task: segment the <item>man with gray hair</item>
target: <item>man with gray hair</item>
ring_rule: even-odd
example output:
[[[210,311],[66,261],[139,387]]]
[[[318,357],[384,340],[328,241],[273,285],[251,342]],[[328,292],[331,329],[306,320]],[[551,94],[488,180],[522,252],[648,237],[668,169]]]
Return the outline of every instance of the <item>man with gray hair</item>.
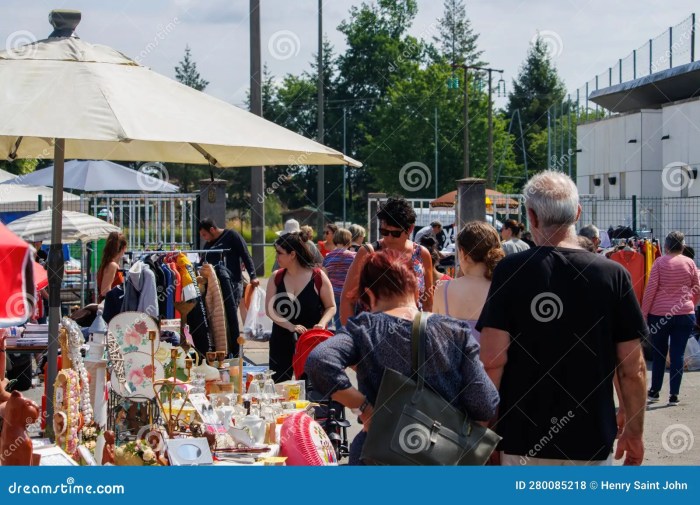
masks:
[[[591,224],[582,227],[579,231],[579,236],[585,237],[589,239],[593,244],[595,246],[595,250],[598,251],[601,243],[599,229],[595,226]]]
[[[499,448],[502,465],[532,465],[611,464],[613,444],[620,428],[615,459],[625,458],[625,465],[640,465],[645,452],[642,439],[646,388],[646,370],[639,339],[646,336],[647,329],[628,274],[621,265],[581,249],[574,226],[581,213],[575,182],[561,172],[544,171],[533,177],[524,188],[529,224],[537,247],[503,259],[494,270],[488,298],[476,327],[481,333],[481,358],[487,372],[500,391],[501,401],[494,428],[504,438]],[[613,395],[613,376],[617,373],[620,382],[621,412],[616,419]]]

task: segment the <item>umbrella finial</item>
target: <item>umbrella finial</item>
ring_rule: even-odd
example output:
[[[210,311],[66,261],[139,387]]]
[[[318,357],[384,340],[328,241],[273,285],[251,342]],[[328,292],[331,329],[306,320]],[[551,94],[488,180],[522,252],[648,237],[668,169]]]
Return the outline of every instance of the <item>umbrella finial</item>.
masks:
[[[69,37],[73,36],[75,30],[81,19],[81,12],[76,10],[61,10],[52,10],[49,15],[49,22],[54,27],[54,31],[49,36],[49,38]]]

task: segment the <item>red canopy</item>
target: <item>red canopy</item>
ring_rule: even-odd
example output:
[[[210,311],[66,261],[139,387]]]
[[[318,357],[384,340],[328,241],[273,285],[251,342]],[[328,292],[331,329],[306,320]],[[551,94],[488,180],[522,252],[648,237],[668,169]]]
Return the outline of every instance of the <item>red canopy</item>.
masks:
[[[517,208],[519,204],[518,201],[507,197],[503,193],[490,189],[485,189],[485,194],[488,203],[495,203],[498,208],[504,207]],[[445,194],[430,202],[430,206],[434,208],[438,207],[453,208],[457,197],[457,190]],[[489,198],[492,202],[488,202]]]
[[[17,236],[0,223],[0,327],[8,327],[22,324],[29,319],[33,311],[34,284],[33,277],[33,255],[30,245]]]

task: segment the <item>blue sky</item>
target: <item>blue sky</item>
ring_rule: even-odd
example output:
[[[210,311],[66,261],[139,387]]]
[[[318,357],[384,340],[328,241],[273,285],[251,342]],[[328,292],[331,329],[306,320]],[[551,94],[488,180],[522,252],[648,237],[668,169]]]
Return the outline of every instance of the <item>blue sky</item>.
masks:
[[[24,40],[44,38],[51,32],[46,15],[53,8],[74,8],[82,11],[83,19],[78,29],[78,35],[91,42],[109,45],[161,73],[174,77],[174,68],[183,55],[185,45],[189,44],[201,75],[210,82],[207,93],[241,106],[249,83],[249,39],[248,0],[31,0],[3,0],[0,21],[0,42],[4,47]],[[526,54],[529,43],[539,30],[550,44],[555,62],[568,89],[572,92],[647,41],[688,17],[698,4],[689,0],[669,2],[648,0],[624,1],[596,0],[467,0],[467,10],[475,30],[480,33],[479,46],[484,52],[484,57],[492,66],[504,69],[508,88]],[[261,0],[262,42],[263,59],[276,77],[306,70],[317,47],[317,0]],[[347,15],[350,6],[361,4],[355,0],[327,0],[324,4],[324,31],[339,52],[344,48],[343,36],[335,28]],[[436,20],[442,14],[442,0],[418,0],[419,12],[411,33],[431,38]]]

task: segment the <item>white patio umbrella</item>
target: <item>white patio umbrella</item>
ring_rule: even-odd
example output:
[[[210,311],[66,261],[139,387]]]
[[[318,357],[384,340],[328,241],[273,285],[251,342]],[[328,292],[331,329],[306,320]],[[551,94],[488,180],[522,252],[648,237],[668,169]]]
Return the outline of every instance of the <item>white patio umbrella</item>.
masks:
[[[141,191],[167,193],[175,193],[180,189],[175,185],[142,171],[137,171],[119,164],[104,160],[72,160],[65,163],[64,170],[64,188],[88,192],[111,191]],[[52,186],[54,177],[54,166],[50,166],[0,183],[4,185],[14,185],[18,184]]]
[[[12,185],[8,185],[0,184],[0,212],[15,211],[25,211],[29,209],[36,210],[36,206],[38,201],[38,197],[41,196],[43,205],[47,207],[52,205],[53,193],[51,188],[44,186],[31,186],[22,184]],[[80,197],[63,191],[62,196],[62,201],[69,204],[71,208],[79,209]]]
[[[65,210],[61,212],[62,232],[59,243],[72,243],[79,240],[85,242],[106,238],[112,232],[121,232],[120,228],[100,219],[83,213]],[[35,242],[39,241],[51,243],[52,223],[54,209],[49,209],[25,216],[6,225],[9,229],[24,240]]]
[[[48,39],[0,53],[0,158],[54,158],[54,206],[59,212],[53,213],[50,271],[50,332],[47,382],[48,414],[53,415],[53,381],[56,374],[57,339],[60,314],[60,286],[62,277],[61,224],[60,213],[65,158],[194,163],[222,167],[281,165],[362,165],[340,153],[222,101],[187,87],[152,71],[109,47],[90,44],[72,36],[81,16],[78,11],[53,11],[50,18],[55,30]]]

